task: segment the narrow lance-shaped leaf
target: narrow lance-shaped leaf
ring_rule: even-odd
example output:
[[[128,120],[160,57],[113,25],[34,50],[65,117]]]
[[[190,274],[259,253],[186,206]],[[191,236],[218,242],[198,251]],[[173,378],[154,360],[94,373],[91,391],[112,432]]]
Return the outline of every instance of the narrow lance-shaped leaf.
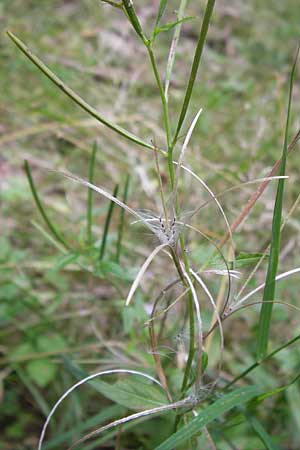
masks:
[[[70,250],[71,248],[64,238],[63,237],[49,218],[43,205],[40,199],[32,177],[29,163],[25,159],[24,164],[24,168],[28,181],[29,185],[37,207],[42,217],[48,228],[57,241],[61,243],[66,249]]]
[[[125,213],[124,209],[121,209],[118,230],[118,235],[116,247],[116,262],[119,262],[121,254],[122,244],[123,233],[124,227]],[[127,201],[129,186],[130,177],[129,174],[126,178],[125,186],[122,201],[126,205]]]
[[[92,231],[93,208],[93,190],[89,188],[88,192],[87,211],[87,238],[89,245],[91,245],[93,240]],[[94,170],[96,154],[97,150],[97,146],[96,141],[93,146],[90,162],[89,167],[89,182],[93,184],[94,176]]]
[[[111,200],[109,206],[106,217],[104,227],[102,240],[100,250],[99,256],[99,260],[102,260],[104,256],[106,245],[108,232],[114,207],[115,205],[114,201]],[[113,194],[113,198],[117,198],[118,195],[119,185],[117,184],[114,189]]]
[[[157,16],[155,23],[155,27],[159,24],[164,14],[167,4],[167,0],[160,0],[160,3]]]
[[[177,15],[178,21],[178,23],[175,28],[171,45],[169,52],[168,60],[166,69],[165,82],[165,96],[167,103],[168,101],[168,93],[175,59],[176,52],[181,30],[181,26],[182,22],[179,21],[184,17],[185,7],[186,9],[187,0],[181,0],[180,3]]]
[[[257,435],[264,445],[266,450],[279,450],[279,446],[275,445],[271,437],[258,420],[253,416],[246,414],[245,415],[248,421]]]
[[[10,38],[16,45],[47,77],[62,91],[78,105],[87,112],[93,117],[100,122],[106,126],[124,137],[137,144],[150,149],[154,150],[154,146],[144,141],[132,133],[117,125],[100,115],[98,111],[90,105],[84,100],[68,86],[56,75],[51,71],[49,67],[44,64],[38,57],[31,52],[28,48],[19,38],[9,31],[7,33]],[[162,153],[165,154],[162,150],[158,150]]]
[[[272,234],[270,250],[270,254],[266,279],[266,283],[263,296],[263,304],[261,309],[258,332],[257,343],[257,360],[261,360],[266,356],[267,352],[273,303],[269,301],[274,300],[276,284],[276,277],[278,265],[280,245],[283,199],[285,178],[279,179],[274,209],[272,227]],[[289,93],[285,131],[282,159],[280,169],[280,175],[284,176],[285,174],[288,146],[288,139],[292,98],[295,72],[296,68],[299,51],[299,48],[298,48],[290,76],[289,89]]]
[[[148,45],[148,41],[144,34],[140,23],[134,8],[133,1],[131,0],[123,0],[123,5],[129,19],[134,29],[138,35],[143,41],[146,45]]]
[[[205,426],[212,421],[216,419],[233,408],[242,404],[250,400],[259,394],[260,392],[259,388],[255,386],[250,386],[252,387],[240,388],[224,396],[202,411],[193,419],[156,448],[155,450],[171,450],[184,443],[198,433]]]
[[[207,34],[213,11],[215,3],[215,0],[208,0],[200,33],[193,61],[190,75],[186,90],[184,99],[179,118],[175,134],[173,141],[173,145],[175,145],[183,123],[185,118],[192,94],[194,85],[198,70]]]

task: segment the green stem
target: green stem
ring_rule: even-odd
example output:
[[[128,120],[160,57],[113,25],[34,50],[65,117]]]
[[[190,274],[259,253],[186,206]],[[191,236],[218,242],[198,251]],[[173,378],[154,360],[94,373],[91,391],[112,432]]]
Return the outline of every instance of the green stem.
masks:
[[[92,230],[93,202],[93,190],[88,188],[87,214],[87,240],[89,245],[91,245],[93,240]],[[91,156],[89,168],[89,181],[92,185],[93,184],[94,176],[95,156],[96,158],[97,145],[98,144],[94,143]]]
[[[171,182],[171,186],[173,189],[174,181],[174,175],[175,177],[173,162],[173,147],[171,141],[171,135],[169,117],[168,106],[166,98],[159,74],[156,62],[152,48],[150,42],[146,46],[149,56],[151,64],[160,95],[162,105],[164,126],[165,128],[166,136],[168,151],[168,166],[170,177]]]
[[[256,368],[266,361],[270,359],[282,350],[286,348],[295,342],[300,339],[300,334],[299,334],[284,344],[274,350],[264,358],[261,360],[254,363],[246,369],[240,374],[234,378],[231,382],[226,385],[224,389],[226,390],[233,385],[238,381],[243,378]]]

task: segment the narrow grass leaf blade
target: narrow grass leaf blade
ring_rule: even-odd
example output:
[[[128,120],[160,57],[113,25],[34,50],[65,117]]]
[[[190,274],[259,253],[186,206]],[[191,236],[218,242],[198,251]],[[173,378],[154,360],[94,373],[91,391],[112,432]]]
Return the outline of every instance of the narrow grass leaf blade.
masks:
[[[24,168],[27,179],[34,199],[37,207],[45,223],[50,231],[57,241],[61,243],[66,249],[70,250],[71,248],[64,238],[63,237],[58,231],[57,229],[49,218],[43,205],[40,199],[32,177],[31,171],[29,163],[25,159],[24,164]]]
[[[175,144],[177,140],[179,134],[186,115],[192,94],[194,85],[202,55],[205,42],[214,7],[215,3],[215,0],[208,0],[199,37],[193,61],[190,75],[186,90],[184,99],[179,118],[173,142]]]
[[[124,226],[125,217],[125,213],[124,209],[121,209],[120,213],[120,217],[118,229],[118,235],[116,247],[116,262],[118,263],[120,259],[122,247],[122,242]],[[127,202],[129,186],[130,177],[129,174],[126,178],[124,192],[122,200],[122,202],[126,204]]]
[[[33,54],[25,44],[16,36],[12,32],[8,31],[6,32],[10,38],[16,45],[40,70],[42,72],[63,92],[70,98],[79,106],[97,120],[106,126],[119,134],[124,137],[137,144],[150,149],[154,150],[153,145],[149,144],[133,134],[119,126],[113,123],[99,114],[99,112],[84,100],[68,86],[56,75],[51,71],[49,67],[44,64],[37,56]]]
[[[266,449],[267,450],[280,450],[278,446],[274,444],[270,436],[258,420],[254,417],[246,414],[246,417],[248,421],[259,438],[264,445]]]
[[[161,0],[159,6],[157,17],[155,23],[155,28],[159,24],[164,14],[167,4],[167,0]]]
[[[270,359],[277,354],[288,347],[296,342],[300,339],[300,334],[299,334],[294,337],[280,346],[275,349],[270,353],[261,361],[257,361],[250,366],[237,376],[230,382],[225,386],[224,390],[230,389],[229,388],[240,380],[244,378],[251,372],[254,370],[264,362]]]
[[[276,284],[276,277],[278,265],[280,247],[281,229],[284,187],[285,179],[281,178],[278,182],[278,185],[274,209],[272,227],[272,235],[266,280],[263,297],[263,304],[261,309],[258,332],[257,343],[257,360],[261,360],[265,357],[267,353],[269,336],[273,305],[272,301],[274,300]],[[289,87],[289,93],[285,131],[282,157],[279,176],[285,175],[288,146],[288,139],[290,120],[294,79],[298,56],[299,52],[299,48],[298,48],[295,60],[291,71]]]
[[[205,426],[233,408],[242,404],[250,400],[259,394],[261,390],[256,386],[249,386],[251,387],[241,388],[236,390],[224,396],[206,408],[198,414],[198,416],[193,419],[156,448],[155,450],[172,450],[185,442],[196,434]]]
[[[92,189],[88,189],[87,210],[87,240],[89,245],[91,245],[93,240],[92,232],[93,210],[93,191]],[[97,146],[96,141],[93,146],[90,162],[89,167],[89,176],[88,181],[92,184],[93,184],[94,178],[94,170],[96,154],[97,150]]]
[[[116,204],[112,201],[111,200],[109,206],[105,221],[103,235],[100,250],[99,256],[99,260],[102,260],[104,256],[109,228],[111,221],[113,210],[115,205]],[[119,187],[118,183],[114,189],[113,194],[113,198],[117,198]]]
[[[140,23],[134,8],[133,1],[131,0],[123,0],[123,5],[129,19],[134,29],[138,35],[143,41],[146,45],[147,41],[146,37],[145,37]]]
[[[162,32],[166,32],[171,30],[181,23],[191,20],[195,18],[194,16],[188,16],[177,20],[177,21],[172,22],[164,24],[154,29],[154,36],[156,36]]]
[[[178,24],[176,25],[169,53],[167,64],[165,80],[165,97],[167,102],[168,100],[168,92],[171,78],[175,59],[176,54],[177,46],[180,36],[182,22],[180,21],[184,16],[185,9],[187,4],[187,0],[181,0],[179,7],[177,16],[178,20]]]
[[[90,428],[98,425],[122,414],[125,412],[125,408],[124,408],[119,405],[111,405],[113,406],[106,407],[103,411],[98,414],[93,416],[80,424],[76,425],[76,430],[72,430],[59,434],[55,437],[49,441],[44,444],[43,449],[48,450],[57,449],[59,445],[69,440],[73,437],[75,433],[83,432]]]

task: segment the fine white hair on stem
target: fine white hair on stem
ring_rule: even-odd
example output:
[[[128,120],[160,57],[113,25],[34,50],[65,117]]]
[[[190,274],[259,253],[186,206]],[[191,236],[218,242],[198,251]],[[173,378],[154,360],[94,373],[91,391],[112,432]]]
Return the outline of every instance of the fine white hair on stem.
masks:
[[[55,404],[48,415],[42,429],[39,440],[37,450],[41,450],[45,435],[46,431],[50,421],[58,407],[63,401],[66,397],[70,395],[75,389],[84,384],[98,377],[106,375],[110,375],[120,373],[135,375],[141,376],[155,383],[164,389],[162,385],[158,380],[151,376],[145,373],[138,371],[126,369],[111,369],[113,370],[108,370],[95,373],[88,376],[82,379],[76,383],[72,386],[66,391],[64,393]]]
[[[191,126],[190,126],[181,149],[178,160],[176,169],[174,186],[173,193],[173,201],[174,201],[176,194],[178,186],[178,182],[180,173],[180,171],[184,157],[185,152],[195,127],[202,112],[202,107],[197,113],[195,117],[192,122]]]
[[[255,294],[264,288],[266,283],[263,283],[240,299],[238,302],[231,306],[234,308],[234,309],[238,307],[238,306],[246,301]],[[276,276],[275,281],[279,281],[289,276],[300,272],[300,268],[296,268],[280,274]]]
[[[126,306],[128,306],[137,288],[140,283],[141,279],[152,261],[159,252],[169,244],[161,244],[154,249],[143,264],[138,273],[131,287],[126,300]]]
[[[197,385],[199,382],[199,376],[201,376],[201,361],[203,349],[203,327],[200,309],[200,306],[197,294],[195,288],[191,279],[188,274],[184,271],[184,275],[187,281],[190,288],[195,308],[197,321],[198,329],[198,344],[199,350],[198,367],[198,371],[196,379],[197,379]]]
[[[190,272],[202,288],[207,295],[213,307],[216,318],[219,326],[220,334],[221,350],[221,354],[223,354],[224,348],[224,334],[223,330],[222,323],[218,309],[212,295],[209,290],[205,283],[201,278],[199,274],[197,274],[194,270],[190,269]]]
[[[107,430],[115,427],[119,425],[122,425],[133,420],[139,419],[143,417],[162,413],[171,410],[188,406],[195,404],[195,401],[189,397],[167,405],[165,405],[136,413],[130,415],[114,421],[91,432],[86,435],[82,438],[77,441],[70,447],[66,450],[72,450],[80,444],[93,437],[97,436],[103,432]]]

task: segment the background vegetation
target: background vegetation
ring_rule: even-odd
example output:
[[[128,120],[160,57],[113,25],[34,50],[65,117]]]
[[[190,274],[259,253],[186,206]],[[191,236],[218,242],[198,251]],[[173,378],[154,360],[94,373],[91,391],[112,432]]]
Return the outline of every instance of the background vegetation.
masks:
[[[58,397],[82,375],[100,370],[125,368],[153,373],[153,358],[149,351],[148,320],[153,298],[176,274],[165,255],[159,256],[151,266],[130,307],[123,308],[129,287],[142,263],[154,246],[154,239],[127,217],[121,244],[119,238],[123,218],[118,208],[112,209],[112,221],[107,225],[109,202],[95,195],[93,213],[93,241],[88,241],[86,214],[88,190],[54,173],[41,170],[41,165],[65,169],[84,178],[88,177],[92,147],[97,143],[94,182],[123,197],[125,186],[129,178],[128,203],[136,209],[158,210],[158,184],[153,153],[122,139],[87,115],[56,89],[15,47],[3,32],[0,44],[1,103],[0,146],[1,201],[0,272],[0,378],[1,448],[20,450],[35,448],[43,421]],[[184,131],[201,106],[203,111],[188,149],[188,164],[217,193],[234,185],[265,176],[281,154],[285,123],[289,76],[299,37],[299,6],[297,0],[220,1],[216,7]],[[145,50],[120,11],[95,0],[25,0],[2,0],[0,7],[1,28],[15,31],[68,84],[106,117],[159,146],[165,145],[159,98]],[[218,449],[269,449],[255,429],[256,419],[272,437],[274,448],[299,449],[300,419],[299,381],[258,407],[254,418],[245,419],[240,410],[219,419],[218,433],[210,426],[209,431]],[[96,389],[86,385],[64,402],[55,415],[45,448],[65,448],[92,428],[129,413],[127,409],[144,409],[151,406],[143,399],[133,408],[127,408],[127,398],[114,403],[100,394],[109,387],[97,383]],[[226,343],[221,379],[227,383],[254,362],[259,311],[259,305],[246,309],[224,323]],[[177,118],[192,60],[205,3],[189,1],[186,15],[196,17],[183,25],[170,91],[170,112],[172,120]],[[272,183],[235,234],[236,254],[261,252],[270,240],[276,183]],[[82,444],[81,449],[104,448],[153,449],[172,432],[170,416],[162,416],[111,434],[100,442]],[[188,337],[182,318],[183,310],[179,307],[171,312],[164,326],[164,345],[157,349],[163,356],[166,373],[175,387],[180,385]],[[248,375],[249,384],[260,384],[266,392],[288,384],[299,371],[299,345],[294,344]],[[299,333],[299,312],[279,304],[274,306],[270,348],[276,348]],[[23,159],[29,159],[35,184],[48,214],[74,251],[66,254],[50,237],[35,205],[23,168]],[[284,271],[299,266],[299,207],[286,226],[282,238],[279,270]],[[193,224],[218,242],[226,231],[214,204],[210,204],[195,217]],[[288,179],[284,199],[284,217],[295,202],[299,193],[298,147],[288,159]],[[222,196],[222,203],[231,224],[238,215],[255,187],[250,185]],[[185,174],[180,196],[187,213],[210,198]],[[299,307],[299,275],[278,283],[276,298]],[[190,235],[188,250],[194,263],[202,265],[212,250],[204,239]],[[159,2],[136,1],[140,19],[146,30],[151,30]],[[160,33],[155,49],[160,72],[164,73],[172,32]],[[217,334],[210,343],[208,377],[215,373],[220,354]],[[291,135],[299,130],[299,79],[295,83]],[[246,289],[252,290],[265,280],[266,261]],[[165,21],[173,21],[177,2],[170,1]],[[253,266],[240,267],[242,279],[235,288],[240,288]],[[217,295],[222,281],[217,277],[210,280],[212,291]],[[151,398],[158,394],[147,384],[139,388]],[[198,437],[198,446],[212,445],[205,434]],[[211,312],[203,310],[205,328],[210,324]],[[133,381],[122,387],[130,396]],[[167,169],[162,165],[162,181],[167,182]]]

